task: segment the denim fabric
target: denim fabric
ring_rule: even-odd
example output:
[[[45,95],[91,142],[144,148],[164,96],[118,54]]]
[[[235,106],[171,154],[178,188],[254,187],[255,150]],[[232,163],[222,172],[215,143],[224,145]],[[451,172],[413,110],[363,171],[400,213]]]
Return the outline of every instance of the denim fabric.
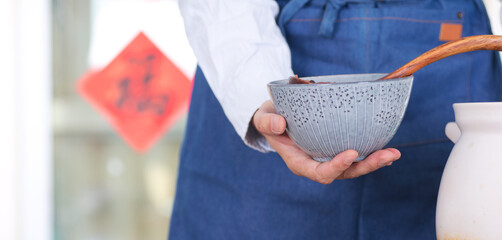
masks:
[[[487,51],[478,51],[450,57],[429,65],[416,73],[412,94],[405,117],[396,135],[389,145],[398,147],[403,157],[393,165],[356,179],[337,181],[329,185],[319,184],[292,174],[276,153],[262,154],[245,146],[232,128],[199,68],[196,74],[186,133],[181,153],[177,191],[169,235],[170,239],[344,239],[357,240],[384,239],[414,240],[435,239],[434,221],[436,200],[441,174],[452,145],[444,136],[444,125],[454,119],[451,103],[458,102],[499,100],[501,84],[500,65],[497,53]],[[441,23],[457,23],[463,25],[463,36],[491,33],[481,0],[377,1],[373,3],[349,3],[340,8],[334,21],[332,37],[319,35],[326,2],[322,0],[312,0],[292,14],[289,20],[281,23],[292,52],[293,70],[301,76],[357,73],[390,72],[426,51],[444,42],[438,41]],[[280,6],[285,8],[287,1],[280,1]]]

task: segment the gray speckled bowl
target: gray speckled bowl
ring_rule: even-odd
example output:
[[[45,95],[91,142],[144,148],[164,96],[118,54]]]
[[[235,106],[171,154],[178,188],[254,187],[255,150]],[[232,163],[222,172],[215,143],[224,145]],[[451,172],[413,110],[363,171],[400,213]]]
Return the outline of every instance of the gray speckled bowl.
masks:
[[[287,133],[298,146],[315,160],[322,162],[331,160],[337,154],[352,148],[358,152],[359,156],[356,161],[360,161],[373,152],[383,148],[392,138],[400,124],[407,106],[414,76],[388,80],[374,81],[387,74],[354,74],[352,75],[340,75],[313,77],[302,77],[302,79],[320,82],[333,82],[326,84],[289,84],[287,80],[274,81],[267,84],[278,114],[282,115],[287,121]]]

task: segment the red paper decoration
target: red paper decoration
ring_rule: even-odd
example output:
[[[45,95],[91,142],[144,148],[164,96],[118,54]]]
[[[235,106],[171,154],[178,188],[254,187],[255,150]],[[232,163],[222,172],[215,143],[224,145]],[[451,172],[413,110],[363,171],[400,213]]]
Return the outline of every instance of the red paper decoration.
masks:
[[[141,32],[108,66],[101,71],[87,74],[79,80],[78,90],[99,112],[105,116],[129,145],[137,151],[146,151],[166,130],[170,128],[187,108],[193,83]]]

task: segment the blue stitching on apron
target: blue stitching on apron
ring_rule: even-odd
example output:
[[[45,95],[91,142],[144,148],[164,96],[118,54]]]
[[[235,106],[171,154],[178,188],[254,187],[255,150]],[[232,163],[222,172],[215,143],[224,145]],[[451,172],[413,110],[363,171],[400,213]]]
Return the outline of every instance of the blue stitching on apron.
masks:
[[[327,0],[326,6],[321,23],[319,34],[324,37],[331,37],[334,31],[335,23],[337,20],[340,9],[347,5],[348,2],[371,3],[375,1],[372,0]],[[292,19],[295,14],[308,3],[312,0],[291,0],[284,6],[278,20],[278,24],[283,34],[285,34],[285,24]]]
[[[334,31],[335,22],[338,18],[338,14],[341,8],[345,6],[349,2],[375,2],[370,0],[354,0],[350,1],[342,0],[327,0],[326,8],[324,12],[320,27],[319,34],[324,37],[331,37]],[[295,14],[308,3],[312,0],[291,0],[284,6],[278,20],[278,24],[284,36],[285,34],[285,25],[288,21],[292,19]]]
[[[328,38],[332,37],[335,29],[335,24],[338,19],[338,15],[341,9],[349,3],[373,3],[377,4],[377,2],[398,2],[404,0],[382,0],[378,1],[372,0],[326,0],[325,10],[322,18],[319,31],[319,35]],[[313,0],[289,0],[283,8],[277,22],[284,36],[285,34],[285,26],[287,22],[291,20],[298,11]]]

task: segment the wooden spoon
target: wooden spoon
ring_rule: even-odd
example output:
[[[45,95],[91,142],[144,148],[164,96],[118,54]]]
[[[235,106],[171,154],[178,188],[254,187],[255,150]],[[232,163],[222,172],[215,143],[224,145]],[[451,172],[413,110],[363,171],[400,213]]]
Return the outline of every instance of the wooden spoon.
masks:
[[[383,80],[396,78],[400,78],[412,75],[415,72],[429,64],[444,58],[461,53],[479,50],[493,50],[502,51],[502,36],[488,35],[479,35],[475,36],[471,36],[462,38],[454,41],[448,42],[428,51],[391,73],[377,80]],[[308,81],[296,77],[290,78],[290,83],[295,84],[311,84],[316,83],[312,80]]]
[[[454,41],[448,42],[428,51],[391,73],[377,80],[382,80],[396,78],[400,78],[412,75],[414,73],[425,66],[431,63],[450,56],[466,52],[480,50],[493,50],[502,51],[502,36],[488,35],[479,35],[475,36],[465,37]]]

